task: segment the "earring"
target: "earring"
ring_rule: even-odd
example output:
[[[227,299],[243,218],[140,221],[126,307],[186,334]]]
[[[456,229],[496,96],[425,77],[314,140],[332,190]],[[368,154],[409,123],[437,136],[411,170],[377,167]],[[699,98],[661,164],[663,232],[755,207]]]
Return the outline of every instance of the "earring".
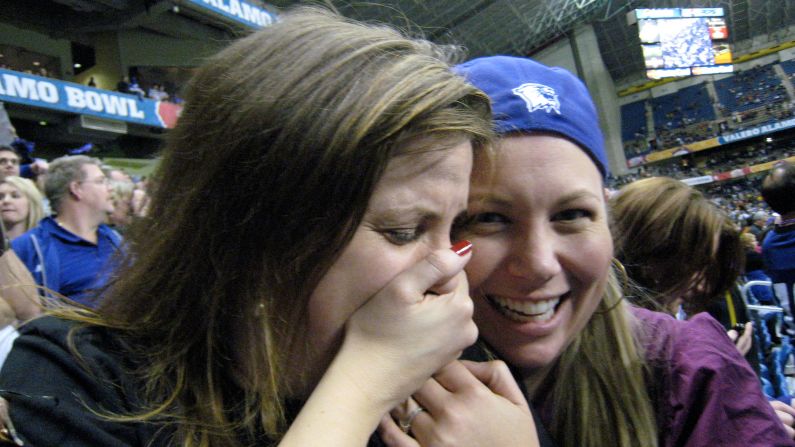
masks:
[[[611,294],[606,291],[603,300],[607,308],[603,310],[594,312],[595,314],[602,315],[609,313],[614,309],[624,300],[626,291],[629,283],[629,278],[625,268],[621,262],[616,258],[614,257],[611,262],[614,273],[616,277],[620,274],[621,278],[621,282],[616,288],[618,293],[614,303],[608,305],[606,301]]]
[[[613,257],[611,263],[615,271],[619,272],[621,277],[621,281],[620,283],[621,287],[622,295],[626,293],[628,289],[629,283],[629,277],[625,267],[617,258]]]

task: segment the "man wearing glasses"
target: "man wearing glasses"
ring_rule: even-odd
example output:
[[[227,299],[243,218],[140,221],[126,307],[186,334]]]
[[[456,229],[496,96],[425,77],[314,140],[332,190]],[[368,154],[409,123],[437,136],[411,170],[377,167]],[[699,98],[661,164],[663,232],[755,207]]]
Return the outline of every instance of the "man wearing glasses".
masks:
[[[105,284],[113,267],[111,259],[120,248],[121,237],[104,223],[113,208],[108,180],[101,169],[99,160],[81,155],[59,157],[50,164],[45,186],[45,193],[49,200],[54,214],[42,220],[37,227],[20,236],[12,242],[12,248],[31,272],[39,285],[45,286],[44,294],[55,297],[59,294],[92,308],[99,303],[93,292]]]

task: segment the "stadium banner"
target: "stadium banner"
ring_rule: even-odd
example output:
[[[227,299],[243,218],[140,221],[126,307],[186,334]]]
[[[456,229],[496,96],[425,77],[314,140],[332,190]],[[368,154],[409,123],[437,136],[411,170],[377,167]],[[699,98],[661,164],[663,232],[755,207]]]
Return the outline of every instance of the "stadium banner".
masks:
[[[790,119],[779,121],[773,123],[747,129],[730,134],[717,137],[721,144],[726,144],[775,132],[784,129],[795,127],[795,118],[790,118]]]
[[[80,114],[160,128],[174,128],[182,107],[176,104],[139,97],[135,95],[89,87],[74,83],[7,70],[0,68],[0,101],[20,104],[71,113]]]
[[[668,149],[647,154],[644,158],[644,163],[649,163],[659,161],[666,159],[685,155],[691,153],[713,148],[720,145],[718,138],[710,138],[710,139],[694,142]]]
[[[795,118],[788,119],[767,124],[704,140],[676,147],[653,152],[647,154],[642,156],[637,156],[627,160],[627,166],[631,168],[646,164],[684,155],[732,143],[738,141],[752,138],[786,129],[795,128]]]
[[[713,182],[713,180],[712,176],[701,176],[699,177],[698,177],[683,179],[682,182],[690,186],[704,184]]]
[[[187,0],[187,3],[196,6],[201,10],[208,11],[222,16],[251,28],[260,28],[268,26],[274,23],[277,19],[275,15],[262,8],[243,0]]]
[[[699,185],[722,181],[739,178],[754,173],[758,173],[767,171],[773,168],[775,164],[784,161],[795,164],[795,155],[784,159],[767,162],[747,167],[740,168],[725,172],[718,173],[711,175],[695,177],[681,180],[682,182],[691,186]]]
[[[776,160],[756,165],[750,167],[751,172],[753,173],[765,171],[772,169],[774,165],[783,160]],[[784,160],[790,163],[795,163],[795,156],[793,156],[785,159]]]

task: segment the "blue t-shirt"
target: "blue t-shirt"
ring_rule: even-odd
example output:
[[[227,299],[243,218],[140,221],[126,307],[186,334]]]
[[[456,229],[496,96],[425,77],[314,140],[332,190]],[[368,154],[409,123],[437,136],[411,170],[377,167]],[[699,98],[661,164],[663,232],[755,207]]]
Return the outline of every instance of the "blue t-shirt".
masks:
[[[37,283],[82,304],[93,307],[98,303],[91,301],[94,290],[102,287],[107,281],[112,271],[112,259],[121,246],[121,238],[114,230],[105,225],[100,225],[97,231],[97,244],[91,243],[61,227],[53,218],[49,217],[42,220],[39,225],[15,239],[12,243],[13,250],[32,273]]]
[[[793,310],[795,310],[795,225],[785,227],[777,227],[769,232],[762,245],[762,252],[767,273],[771,279],[775,296],[784,310],[784,322],[788,335],[795,336],[795,322],[793,318]]]

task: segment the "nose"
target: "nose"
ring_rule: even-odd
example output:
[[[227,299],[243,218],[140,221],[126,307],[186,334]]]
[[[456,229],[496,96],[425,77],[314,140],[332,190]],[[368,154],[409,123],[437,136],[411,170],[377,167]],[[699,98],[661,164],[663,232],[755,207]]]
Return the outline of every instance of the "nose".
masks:
[[[541,286],[563,270],[559,261],[559,255],[555,235],[537,228],[527,230],[513,245],[513,252],[509,258],[507,268],[510,275],[530,281]]]

